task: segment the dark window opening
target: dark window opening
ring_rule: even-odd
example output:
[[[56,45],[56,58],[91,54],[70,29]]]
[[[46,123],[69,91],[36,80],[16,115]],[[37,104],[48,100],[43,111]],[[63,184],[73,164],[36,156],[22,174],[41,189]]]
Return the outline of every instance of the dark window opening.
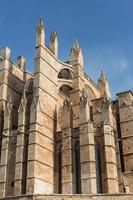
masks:
[[[91,106],[90,109],[90,119],[93,123],[93,106]]]
[[[17,130],[18,126],[18,112],[17,108],[13,105],[12,109],[11,113],[12,112],[11,114],[12,118],[12,130]]]
[[[24,141],[24,150],[23,154],[24,158],[23,161],[23,165],[22,178],[23,176],[22,181],[22,189],[21,193],[24,194],[26,194],[26,185],[27,171],[27,166],[28,162],[27,164],[28,156],[28,148],[29,138],[29,134],[25,134]]]
[[[11,182],[11,187],[14,187],[14,181]]]
[[[58,165],[59,163],[58,170],[58,180],[59,178],[58,183],[58,193],[61,194],[62,192],[62,155],[61,148],[59,148],[58,155]]]
[[[81,192],[81,175],[80,160],[80,145],[78,140],[75,144],[75,173],[76,187],[76,194],[80,194]]]
[[[102,179],[102,175],[101,160],[101,151],[100,146],[96,141],[95,148],[96,162],[96,175],[97,189],[97,193],[103,193]]]
[[[72,78],[72,74],[69,69],[65,69],[67,68],[63,69],[59,72],[58,77],[58,78],[63,79],[67,79],[71,80]]]
[[[4,125],[4,111],[1,111],[0,114],[0,161],[1,159],[1,155],[2,141],[2,136]]]
[[[116,118],[117,131],[119,142],[119,146],[120,156],[121,168],[122,172],[125,172],[125,166],[123,154],[123,147],[121,138],[121,134],[120,121],[119,113],[117,113]]]
[[[66,85],[63,85],[63,87],[62,85],[60,89],[62,93],[63,92],[66,96],[69,96],[70,92],[72,89],[72,88]]]
[[[26,94],[34,93],[33,92],[33,81],[31,81],[27,87],[26,90]]]

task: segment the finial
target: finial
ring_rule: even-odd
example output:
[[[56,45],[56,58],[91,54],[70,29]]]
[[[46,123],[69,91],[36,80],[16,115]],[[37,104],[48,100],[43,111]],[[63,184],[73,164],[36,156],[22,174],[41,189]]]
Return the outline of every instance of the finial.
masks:
[[[100,80],[105,80],[106,78],[105,74],[104,73],[103,68],[100,73]]]
[[[44,21],[43,17],[40,17],[40,25],[43,26],[44,26]]]
[[[71,51],[69,55],[69,62],[73,63],[72,62],[74,63],[75,62],[79,63],[82,67],[84,66],[83,61],[83,57],[82,50],[79,45],[77,40],[75,40],[73,45],[73,49],[72,47]]]
[[[41,44],[43,46],[45,43],[45,32],[44,28],[45,30],[44,25],[44,19],[41,17],[40,16],[39,22],[37,27],[36,36],[36,47],[39,47]]]
[[[57,32],[55,31],[54,30],[51,34],[50,39],[51,42],[55,42],[54,41],[57,36]]]
[[[103,71],[104,70],[101,70],[100,77],[98,81],[98,85],[101,97],[106,97],[110,99],[111,99],[111,95],[109,87],[109,84],[107,79]]]
[[[44,27],[44,21],[43,17],[40,17],[37,29],[42,30]]]
[[[58,55],[58,43],[57,32],[55,31],[51,33],[50,40],[50,48],[54,54],[57,59]]]
[[[73,47],[73,49],[78,50],[80,49],[77,38],[74,42]]]

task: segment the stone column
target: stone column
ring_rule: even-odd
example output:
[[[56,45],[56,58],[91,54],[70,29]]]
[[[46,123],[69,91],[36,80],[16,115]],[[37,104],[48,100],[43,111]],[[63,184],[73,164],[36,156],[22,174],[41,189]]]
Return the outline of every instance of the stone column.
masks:
[[[118,178],[117,168],[116,155],[116,151],[114,133],[112,116],[111,101],[106,99],[103,102],[102,114],[103,120],[103,125],[101,129],[101,132],[103,144],[103,149],[104,167],[104,192],[111,193],[119,193]]]
[[[90,110],[87,98],[83,95],[80,100],[80,151],[81,175],[81,188],[82,194],[88,194],[95,193],[97,192],[96,181],[96,167],[95,152],[94,135],[93,124],[90,120]]]
[[[25,112],[27,99],[26,99],[25,95],[23,95],[18,112],[19,112],[18,119],[18,132],[17,137],[16,154],[16,158],[15,175],[15,186],[14,191],[15,195],[20,195],[22,192],[22,188],[23,172],[23,166],[24,158],[24,154],[25,136],[24,138],[25,134]]]
[[[72,125],[71,127],[72,118],[71,120],[72,115],[71,106],[69,101],[67,99],[64,103],[61,115],[61,120],[62,138],[62,193],[65,194],[72,194],[73,192],[73,175],[72,158]]]
[[[0,197],[5,197],[6,195],[6,184],[7,178],[8,162],[9,145],[9,140],[11,128],[11,117],[12,105],[11,103],[7,103],[7,104],[4,114],[4,127],[2,137],[3,135],[2,143],[1,154],[0,171]]]

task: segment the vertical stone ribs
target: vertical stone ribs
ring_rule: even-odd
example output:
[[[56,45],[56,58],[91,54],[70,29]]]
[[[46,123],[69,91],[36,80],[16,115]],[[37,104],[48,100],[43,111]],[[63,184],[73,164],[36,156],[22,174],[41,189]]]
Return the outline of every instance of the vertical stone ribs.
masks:
[[[93,124],[92,121],[90,119],[90,108],[91,104],[84,90],[83,89],[82,95],[80,99],[80,156],[81,174],[81,191],[83,194],[87,194],[96,193],[96,167],[95,153],[94,134]]]
[[[73,168],[72,161],[73,163],[72,150],[72,110],[71,105],[69,100],[65,100],[64,103],[62,110],[60,123],[62,130],[62,193],[65,194],[72,194],[73,192]]]
[[[108,98],[98,98],[100,99],[93,100],[93,112],[94,126],[96,130],[95,133],[96,136],[99,137],[99,141],[102,148],[101,152],[102,152],[101,156],[102,164],[102,176],[103,192],[106,193],[117,193],[119,192],[118,181],[117,167],[116,156],[116,151],[114,135],[113,121],[112,108],[112,103],[110,99]]]

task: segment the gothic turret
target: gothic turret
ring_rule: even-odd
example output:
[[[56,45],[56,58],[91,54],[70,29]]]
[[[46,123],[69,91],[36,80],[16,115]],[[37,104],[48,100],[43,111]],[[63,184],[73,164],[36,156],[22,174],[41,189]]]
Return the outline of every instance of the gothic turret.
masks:
[[[73,48],[71,50],[69,57],[69,61],[73,63],[77,62],[78,63],[83,67],[83,57],[81,48],[80,48],[78,43],[76,39],[73,46]]]
[[[50,38],[50,48],[55,55],[56,59],[58,56],[58,42],[57,33],[56,32],[52,32]]]
[[[43,46],[45,43],[45,31],[44,22],[43,18],[40,18],[39,21],[37,28],[36,35],[36,47],[40,46],[41,44]]]
[[[106,97],[110,99],[111,99],[111,95],[109,87],[109,84],[107,79],[102,70],[100,76],[100,77],[98,81],[98,86],[100,93],[101,97]]]

